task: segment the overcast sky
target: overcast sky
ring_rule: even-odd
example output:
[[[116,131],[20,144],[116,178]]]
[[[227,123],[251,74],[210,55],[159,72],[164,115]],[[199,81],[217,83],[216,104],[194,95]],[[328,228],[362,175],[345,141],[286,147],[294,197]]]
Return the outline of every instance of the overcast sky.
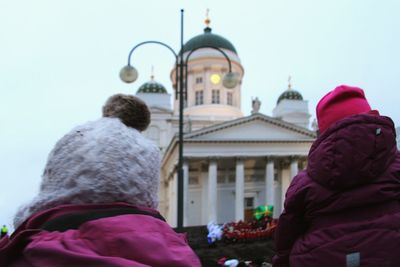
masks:
[[[378,109],[382,114],[391,116],[396,124],[400,124],[399,92],[400,32],[400,0],[336,0],[328,1],[306,0],[197,1],[71,0],[65,1],[57,0],[0,0],[0,180],[1,184],[0,203],[0,224],[11,224],[12,217],[18,206],[28,201],[37,193],[43,168],[48,154],[57,140],[74,126],[100,117],[100,109],[107,97],[116,93],[135,93],[138,87],[149,79],[151,66],[155,66],[155,77],[171,92],[169,76],[174,60],[169,51],[160,46],[148,45],[137,50],[133,56],[133,63],[139,71],[139,81],[129,85],[120,82],[118,75],[120,69],[126,62],[129,50],[137,43],[148,40],[164,41],[178,51],[180,40],[180,9],[185,8],[185,41],[203,32],[206,8],[210,8],[211,27],[214,33],[224,36],[235,46],[245,71],[242,87],[242,108],[245,115],[250,115],[251,98],[257,96],[262,101],[261,112],[270,115],[278,97],[287,87],[287,77],[291,75],[294,89],[298,90],[309,103],[310,113],[314,116],[315,105],[322,96],[337,85],[346,84],[358,86],[364,89],[372,107]]]

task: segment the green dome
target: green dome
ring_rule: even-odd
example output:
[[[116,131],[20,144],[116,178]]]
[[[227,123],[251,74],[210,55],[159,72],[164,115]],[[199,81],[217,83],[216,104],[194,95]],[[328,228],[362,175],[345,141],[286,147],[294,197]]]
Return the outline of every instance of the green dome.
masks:
[[[141,93],[154,93],[167,94],[167,91],[163,85],[153,80],[149,80],[151,81],[145,83],[141,86],[139,88],[136,94]]]
[[[289,90],[284,91],[279,97],[277,101],[277,104],[281,103],[279,102],[285,99],[292,100],[303,100],[303,98],[301,94],[299,92],[292,89],[287,89]]]
[[[237,54],[236,50],[232,43],[223,37],[222,36],[211,33],[211,28],[207,26],[204,30],[204,34],[201,34],[196,36],[191,39],[184,45],[183,52],[191,51],[192,50],[205,46],[212,46],[229,50]]]

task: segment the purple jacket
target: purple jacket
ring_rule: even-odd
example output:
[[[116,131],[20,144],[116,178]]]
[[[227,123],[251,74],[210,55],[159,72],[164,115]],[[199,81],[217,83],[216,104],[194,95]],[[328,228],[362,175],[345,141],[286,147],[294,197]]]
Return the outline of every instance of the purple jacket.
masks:
[[[331,127],[315,141],[309,152],[307,169],[294,178],[286,194],[285,209],[279,219],[276,234],[276,255],[273,259],[273,267],[342,267],[351,266],[374,267],[378,266],[395,267],[400,266],[400,155],[396,147],[394,124],[389,117],[366,115],[355,115],[342,120]]]
[[[79,266],[108,267],[163,266],[168,267],[201,266],[199,259],[187,244],[184,235],[175,233],[159,214],[155,210],[139,208],[124,203],[118,203],[107,205],[66,205],[51,209],[34,215],[24,222],[9,239],[4,237],[0,242],[0,267],[62,267]]]

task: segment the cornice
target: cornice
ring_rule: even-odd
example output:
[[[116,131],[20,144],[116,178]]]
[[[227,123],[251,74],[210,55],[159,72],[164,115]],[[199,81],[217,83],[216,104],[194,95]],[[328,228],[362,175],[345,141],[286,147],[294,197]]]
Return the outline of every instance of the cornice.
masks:
[[[268,116],[260,113],[257,113],[244,117],[236,119],[230,121],[217,124],[203,128],[187,134],[185,137],[188,138],[192,138],[214,132],[219,131],[223,129],[230,128],[239,125],[244,124],[250,121],[261,120],[286,129],[308,136],[313,139],[317,138],[316,137],[316,133],[312,131],[302,127],[274,118]]]

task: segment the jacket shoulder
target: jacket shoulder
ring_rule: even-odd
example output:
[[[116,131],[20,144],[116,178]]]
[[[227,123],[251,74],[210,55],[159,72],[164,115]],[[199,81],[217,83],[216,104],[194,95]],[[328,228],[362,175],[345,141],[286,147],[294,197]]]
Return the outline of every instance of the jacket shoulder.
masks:
[[[294,210],[299,208],[303,205],[308,191],[312,183],[314,183],[309,177],[306,171],[302,171],[296,175],[293,179],[286,193],[285,198],[285,202],[284,206],[286,211]]]

